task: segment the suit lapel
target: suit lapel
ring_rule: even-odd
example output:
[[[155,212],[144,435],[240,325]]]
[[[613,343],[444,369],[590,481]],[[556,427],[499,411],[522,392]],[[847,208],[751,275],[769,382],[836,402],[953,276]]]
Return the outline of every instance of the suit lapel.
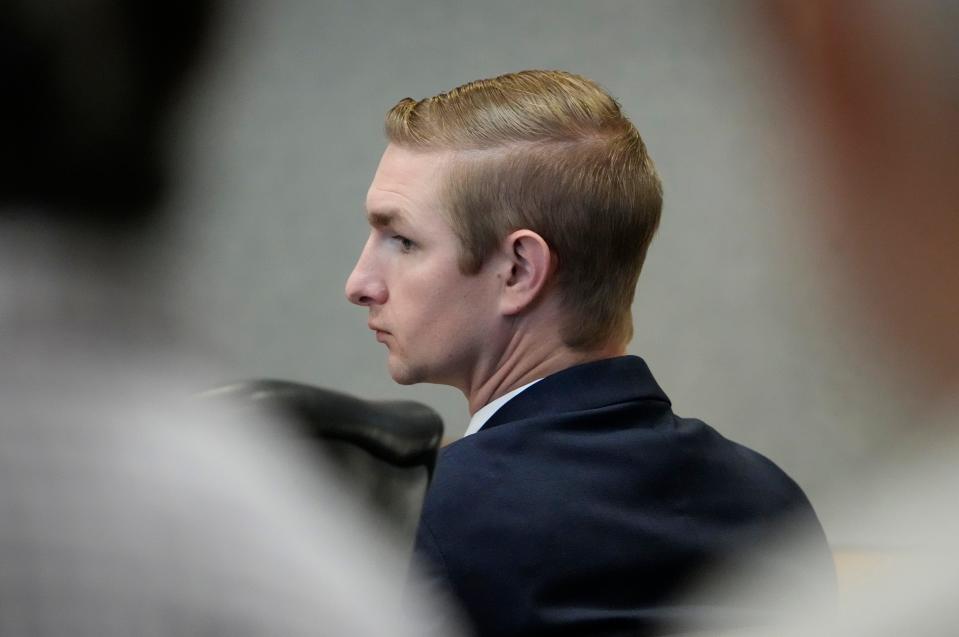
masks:
[[[488,420],[481,430],[531,417],[548,416],[575,411],[593,409],[624,402],[650,400],[669,403],[669,399],[656,382],[645,362],[637,356],[623,356],[578,365],[550,375],[519,394],[504,405]]]

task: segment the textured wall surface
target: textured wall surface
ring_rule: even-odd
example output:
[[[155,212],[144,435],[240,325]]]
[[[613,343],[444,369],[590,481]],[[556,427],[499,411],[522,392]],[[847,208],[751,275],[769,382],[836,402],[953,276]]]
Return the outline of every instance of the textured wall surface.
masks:
[[[451,435],[464,431],[468,418],[464,398],[445,386],[396,387],[385,372],[385,352],[366,328],[365,311],[346,302],[342,288],[367,234],[362,201],[384,144],[382,116],[400,97],[424,97],[470,80],[525,68],[559,68],[591,76],[616,96],[642,133],[664,181],[664,221],[649,254],[634,307],[637,334],[630,350],[645,357],[681,415],[701,417],[725,434],[770,455],[801,483],[818,506],[834,543],[868,542],[866,531],[831,523],[841,505],[831,497],[837,473],[848,475],[861,501],[874,497],[858,464],[896,446],[896,429],[912,407],[889,397],[889,381],[868,346],[871,336],[853,329],[827,260],[841,245],[818,244],[805,208],[816,205],[817,193],[797,188],[794,177],[808,168],[790,117],[791,101],[743,4],[710,2],[638,2],[397,0],[235,2],[183,112],[188,120],[180,135],[182,186],[172,202],[179,220],[170,239],[177,247],[175,297],[188,317],[241,376],[289,378],[372,397],[423,400],[441,411]]]

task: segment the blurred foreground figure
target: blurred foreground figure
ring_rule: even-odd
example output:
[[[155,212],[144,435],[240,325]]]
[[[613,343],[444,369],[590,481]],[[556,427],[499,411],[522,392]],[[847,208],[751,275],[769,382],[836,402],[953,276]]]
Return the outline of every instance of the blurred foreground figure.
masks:
[[[806,156],[822,170],[810,170],[820,191],[831,191],[826,206],[814,210],[815,236],[840,249],[835,257],[839,275],[848,281],[847,294],[861,304],[860,320],[883,329],[882,347],[895,377],[933,401],[947,396],[959,387],[959,223],[959,45],[955,36],[959,23],[959,7],[953,2],[935,0],[838,3],[816,0],[809,2],[779,2],[763,8],[792,83],[788,86],[800,103],[807,141]]]
[[[813,235],[836,252],[830,256],[838,276],[845,279],[858,325],[879,329],[882,336],[874,341],[888,377],[906,395],[923,397],[926,407],[902,426],[921,431],[918,444],[901,463],[876,467],[883,497],[870,511],[850,493],[847,506],[854,521],[882,541],[876,560],[847,593],[837,617],[809,614],[807,623],[790,627],[796,634],[858,636],[953,635],[959,622],[959,507],[959,263],[959,77],[957,73],[959,6],[948,2],[868,2],[840,3],[815,1],[763,3],[757,9],[768,26],[790,89],[800,102],[807,145],[804,152],[815,181],[805,186],[825,194],[825,205],[809,212]],[[771,634],[793,634],[784,626]],[[779,581],[766,584],[785,588],[789,582]],[[840,492],[850,485],[836,484]]]
[[[163,300],[157,256],[148,249],[158,224],[164,177],[161,143],[164,111],[189,67],[210,17],[209,2],[73,1],[9,0],[0,5],[0,48],[5,90],[0,105],[0,360],[0,635],[116,637],[127,636],[405,635],[452,634],[437,615],[427,615],[413,599],[400,599],[406,566],[354,507],[333,491],[322,467],[271,423],[244,421],[231,412],[183,398],[221,376],[177,324]]]

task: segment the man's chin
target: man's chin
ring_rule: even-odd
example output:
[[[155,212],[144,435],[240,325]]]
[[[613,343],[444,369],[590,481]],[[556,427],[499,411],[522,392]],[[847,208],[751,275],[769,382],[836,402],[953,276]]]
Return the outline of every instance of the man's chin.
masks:
[[[421,374],[416,373],[417,370],[404,362],[395,360],[391,355],[387,363],[390,376],[395,383],[402,385],[413,385],[422,382]]]
[[[419,381],[413,379],[405,376],[393,374],[391,372],[391,376],[394,382],[398,384],[407,386],[419,383]]]

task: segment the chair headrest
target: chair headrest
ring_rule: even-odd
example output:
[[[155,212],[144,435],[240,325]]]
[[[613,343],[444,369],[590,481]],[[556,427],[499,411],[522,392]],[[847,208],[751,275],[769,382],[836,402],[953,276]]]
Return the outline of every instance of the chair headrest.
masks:
[[[258,379],[232,383],[203,393],[202,397],[227,399],[238,405],[267,409],[291,422],[299,434],[312,438],[338,440],[353,443],[386,462],[399,466],[425,465],[431,470],[443,433],[443,421],[436,412],[425,405],[412,401],[369,401],[343,393],[291,381],[268,379]]]

